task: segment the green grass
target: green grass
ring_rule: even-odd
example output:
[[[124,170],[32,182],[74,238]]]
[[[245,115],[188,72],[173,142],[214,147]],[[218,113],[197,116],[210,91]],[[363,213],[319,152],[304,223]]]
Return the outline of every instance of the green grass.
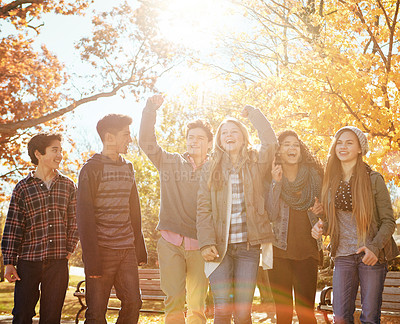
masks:
[[[13,296],[14,284],[7,283],[5,282],[1,282],[0,285],[0,314],[3,315],[11,314],[11,313],[13,306]]]

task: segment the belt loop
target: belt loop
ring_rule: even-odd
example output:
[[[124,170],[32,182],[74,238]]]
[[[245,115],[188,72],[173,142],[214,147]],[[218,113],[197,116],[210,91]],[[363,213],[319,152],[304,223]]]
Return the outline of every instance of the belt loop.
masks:
[[[247,244],[247,251],[249,251],[250,245],[248,241]]]

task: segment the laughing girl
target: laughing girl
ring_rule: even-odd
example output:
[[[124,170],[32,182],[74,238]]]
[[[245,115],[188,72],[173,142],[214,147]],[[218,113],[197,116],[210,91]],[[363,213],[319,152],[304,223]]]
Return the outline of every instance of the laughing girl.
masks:
[[[197,233],[202,255],[206,262],[206,273],[209,277],[214,300],[214,323],[221,324],[231,324],[232,314],[236,323],[245,324],[251,323],[251,309],[260,257],[260,244],[272,241],[273,235],[268,215],[265,209],[264,198],[264,179],[267,171],[270,167],[275,152],[276,138],[270,124],[261,111],[250,106],[246,106],[241,116],[248,117],[257,130],[262,146],[257,150],[251,146],[247,129],[239,120],[231,118],[224,120],[218,128],[215,140],[214,150],[209,162],[204,167],[198,195],[197,218]]]

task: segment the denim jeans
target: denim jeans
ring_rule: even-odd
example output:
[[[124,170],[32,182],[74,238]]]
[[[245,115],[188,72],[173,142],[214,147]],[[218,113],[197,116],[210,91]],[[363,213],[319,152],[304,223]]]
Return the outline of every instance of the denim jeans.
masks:
[[[376,264],[372,266],[365,265],[362,261],[363,253],[358,255],[356,254],[335,258],[335,264],[333,278],[333,301],[334,323],[354,323],[353,314],[355,310],[355,303],[358,287],[360,284],[362,311],[360,318],[361,323],[380,323],[382,296],[387,269],[387,264]]]
[[[138,323],[139,313],[142,303],[140,295],[137,261],[134,248],[128,249],[109,249],[100,247],[102,262],[103,273],[101,278],[90,278],[86,277],[86,299],[88,307],[85,314],[86,319],[85,323],[107,324],[105,316],[109,297],[113,285],[115,288],[117,297],[121,302],[121,307],[117,323],[119,324]]]
[[[39,324],[49,324],[60,323],[62,309],[68,284],[68,259],[60,259],[58,260],[49,260],[34,262],[32,261],[18,260],[17,267],[18,274],[21,279],[15,283],[13,316],[13,324],[23,324],[32,323],[32,317],[36,315],[35,308],[40,296],[40,308],[39,312],[40,316]]]
[[[209,277],[214,301],[214,324],[231,324],[232,313],[236,324],[247,324],[252,323],[251,318],[251,307],[255,288],[260,255],[260,245],[250,246],[246,243],[228,244],[227,252],[222,261],[216,269]]]

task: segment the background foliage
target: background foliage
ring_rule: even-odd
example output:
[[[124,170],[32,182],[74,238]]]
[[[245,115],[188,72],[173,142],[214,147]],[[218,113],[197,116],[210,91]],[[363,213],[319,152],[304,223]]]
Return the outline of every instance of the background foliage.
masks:
[[[217,89],[204,90],[196,85],[187,84],[185,93],[178,97],[167,99],[158,116],[157,130],[160,146],[172,152],[185,151],[184,126],[190,119],[207,118],[215,128],[226,115],[237,117],[244,104],[252,104],[264,112],[277,132],[290,128],[296,130],[300,136],[321,159],[325,162],[332,136],[336,130],[345,125],[355,125],[368,134],[371,152],[365,159],[389,181],[395,213],[399,213],[398,186],[400,182],[399,82],[400,78],[399,46],[400,30],[398,26],[400,0],[368,0],[364,1],[348,0],[249,0],[232,3],[242,20],[235,33],[221,36],[216,47],[208,50],[210,55],[172,43],[163,36],[158,25],[160,16],[168,6],[168,2],[157,0],[147,0],[125,3],[109,11],[92,14],[92,33],[78,42],[76,48],[90,73],[74,76],[56,56],[47,49],[46,44],[37,44],[36,40],[48,12],[63,15],[86,15],[92,2],[87,0],[73,1],[0,1],[0,184],[1,221],[4,222],[7,199],[6,190],[25,175],[30,166],[23,154],[27,139],[40,130],[65,131],[65,114],[100,98],[130,94],[140,102],[157,90],[157,80],[181,62],[189,62],[191,67],[205,70],[227,86],[222,92]],[[159,235],[155,230],[159,205],[159,184],[158,173],[135,143],[128,157],[134,164],[141,200],[144,230],[150,253],[149,266],[156,266],[155,244]],[[92,148],[83,135],[79,143],[70,142],[65,157],[68,161],[63,172],[76,180],[78,170],[91,153]],[[79,263],[80,257],[77,252],[74,262]],[[135,112],[135,119],[140,119],[140,114]]]

